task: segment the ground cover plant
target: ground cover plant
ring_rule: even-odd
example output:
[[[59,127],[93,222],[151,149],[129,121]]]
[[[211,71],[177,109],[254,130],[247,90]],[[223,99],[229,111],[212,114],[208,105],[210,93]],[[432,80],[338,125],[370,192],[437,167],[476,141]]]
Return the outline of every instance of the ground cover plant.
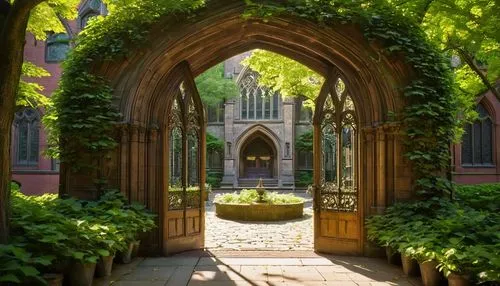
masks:
[[[259,201],[259,195],[255,189],[243,189],[239,194],[235,192],[236,193],[221,194],[217,195],[214,202],[218,203],[239,204],[250,204]],[[305,200],[292,194],[279,194],[276,192],[265,192],[263,199],[265,203],[272,204],[282,204],[299,203],[303,203]]]
[[[371,217],[367,221],[368,238],[381,246],[390,247],[421,262],[435,259],[439,264],[439,269],[446,276],[451,273],[468,274],[477,282],[500,281],[500,216],[498,203],[500,199],[500,183],[491,185],[457,186],[456,199],[434,198],[430,200],[398,203],[388,208],[385,214]]]
[[[147,211],[143,205],[129,203],[119,191],[107,191],[98,201],[90,201],[71,199],[60,199],[57,195],[49,194],[36,197],[22,195],[17,186],[13,183],[12,198],[11,236],[8,244],[0,244],[0,282],[43,284],[42,273],[59,273],[64,272],[64,268],[72,262],[91,263],[96,263],[101,257],[112,256],[121,251],[125,251],[129,243],[138,239],[139,234],[150,230],[155,227],[154,215]]]

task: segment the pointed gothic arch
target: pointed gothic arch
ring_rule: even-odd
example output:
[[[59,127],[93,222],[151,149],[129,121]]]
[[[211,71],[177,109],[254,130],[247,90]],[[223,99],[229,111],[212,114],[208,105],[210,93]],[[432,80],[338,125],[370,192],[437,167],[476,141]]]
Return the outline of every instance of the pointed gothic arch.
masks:
[[[350,248],[352,255],[370,251],[363,232],[363,219],[365,215],[377,213],[396,200],[410,198],[412,194],[413,175],[409,163],[403,158],[402,139],[398,132],[398,122],[388,123],[391,114],[400,112],[406,107],[402,89],[412,78],[411,67],[401,58],[393,58],[382,52],[380,46],[366,40],[360,27],[353,25],[338,25],[329,27],[294,15],[280,14],[267,19],[241,17],[247,8],[243,0],[208,1],[207,7],[186,21],[176,21],[172,24],[172,18],[166,17],[151,27],[147,45],[133,51],[124,58],[113,61],[94,62],[92,72],[107,79],[113,87],[115,102],[123,116],[119,146],[112,154],[107,172],[110,184],[117,186],[131,198],[143,202],[159,215],[159,230],[144,244],[151,253],[171,253],[170,227],[165,198],[168,194],[168,183],[165,179],[168,168],[165,145],[167,141],[168,120],[171,116],[172,99],[178,94],[178,86],[184,79],[195,90],[193,78],[217,63],[240,53],[257,48],[269,50],[291,58],[309,67],[329,80],[337,75],[342,78],[356,108],[356,118],[359,146],[359,159],[365,164],[359,165],[358,205],[359,213],[355,247]],[[87,174],[73,174],[67,169],[62,171],[63,187],[73,194],[83,190],[88,191],[94,188]],[[178,240],[178,250],[200,246],[200,240]],[[196,226],[193,218],[184,216],[178,220],[183,229],[174,229],[179,233],[186,234],[186,221]],[[274,142],[278,153],[285,152],[276,137],[263,128],[259,130]],[[318,100],[318,104],[324,104],[326,95]],[[238,144],[237,151],[239,155],[242,144]],[[315,163],[315,169],[320,170],[321,166]],[[203,156],[200,165],[205,168]]]

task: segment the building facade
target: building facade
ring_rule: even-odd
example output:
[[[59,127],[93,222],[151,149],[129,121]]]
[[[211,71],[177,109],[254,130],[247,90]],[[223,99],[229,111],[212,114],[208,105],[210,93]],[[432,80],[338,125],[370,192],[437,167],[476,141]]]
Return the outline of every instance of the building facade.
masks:
[[[296,185],[296,175],[301,171],[303,180],[298,184],[303,186],[312,175],[312,150],[295,150],[296,141],[301,135],[312,132],[311,118],[312,112],[310,108],[305,107],[301,99],[284,98],[280,95],[258,85],[258,74],[248,68],[243,67],[240,63],[250,53],[245,53],[224,61],[225,76],[235,80],[239,89],[239,96],[216,106],[207,106],[208,132],[224,142],[224,154],[215,154],[208,152],[207,167],[209,171],[218,170],[223,173],[221,188],[253,187],[261,177],[266,187],[279,187],[285,189],[293,189]]]

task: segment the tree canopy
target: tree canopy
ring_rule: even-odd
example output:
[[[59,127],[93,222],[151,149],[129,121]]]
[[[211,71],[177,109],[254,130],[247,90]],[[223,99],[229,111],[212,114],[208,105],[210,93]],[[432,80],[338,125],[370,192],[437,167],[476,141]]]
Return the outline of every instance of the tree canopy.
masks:
[[[198,76],[195,80],[200,96],[204,104],[209,105],[215,105],[228,99],[235,97],[240,93],[236,84],[233,80],[224,77],[224,63],[219,63]]]
[[[418,0],[414,1],[400,0],[388,0],[387,2],[412,20],[418,23],[428,37],[450,60],[450,64],[454,67],[455,89],[455,96],[461,107],[460,113],[466,121],[475,118],[475,97],[489,89],[498,96],[498,92],[493,87],[500,78],[500,32],[497,27],[500,20],[500,6],[498,1],[484,0]],[[305,96],[310,99],[314,99],[318,95],[322,80],[320,76],[301,64],[283,56],[267,51],[256,51],[244,63],[260,74],[259,83],[274,90],[279,90],[284,96]]]
[[[248,66],[253,70],[259,73],[258,84],[269,88],[273,91],[279,91],[282,96],[287,97],[304,97],[310,100],[307,103],[311,104],[313,100],[317,97],[324,81],[323,77],[300,63],[284,56],[265,50],[256,50],[247,58],[241,63]]]

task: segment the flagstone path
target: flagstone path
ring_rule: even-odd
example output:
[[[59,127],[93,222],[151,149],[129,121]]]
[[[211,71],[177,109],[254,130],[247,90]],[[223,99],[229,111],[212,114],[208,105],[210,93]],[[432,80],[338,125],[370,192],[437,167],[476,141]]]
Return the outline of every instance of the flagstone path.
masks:
[[[420,278],[406,278],[399,267],[387,264],[385,260],[372,258],[358,257],[321,256],[312,253],[298,257],[293,257],[293,252],[286,252],[292,257],[282,257],[284,252],[277,252],[275,256],[270,252],[261,253],[248,251],[244,252],[239,251],[250,257],[227,257],[208,252],[193,252],[170,257],[137,259],[131,265],[117,265],[111,277],[94,280],[94,286],[112,285],[117,286],[185,286],[242,286],[266,286],[331,285],[353,286],[412,285],[421,285]]]

